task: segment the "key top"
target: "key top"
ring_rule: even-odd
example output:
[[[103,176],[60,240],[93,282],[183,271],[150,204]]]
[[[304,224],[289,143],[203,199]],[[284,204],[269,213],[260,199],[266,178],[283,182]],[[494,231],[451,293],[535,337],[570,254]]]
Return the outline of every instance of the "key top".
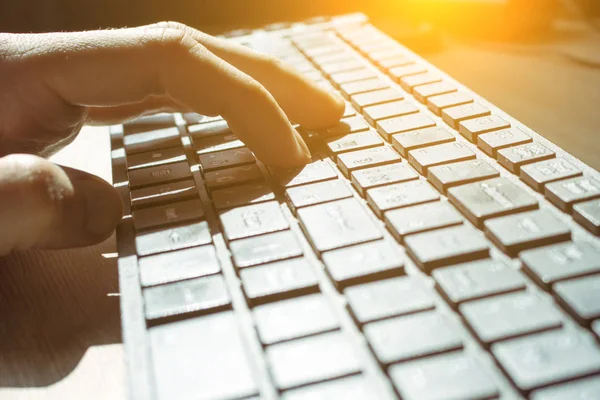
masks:
[[[201,201],[197,199],[180,202],[140,209],[133,211],[134,228],[138,231],[163,225],[175,224],[198,219],[203,219],[205,214]]]
[[[392,135],[392,144],[395,149],[405,157],[408,157],[408,152],[415,149],[450,142],[455,141],[455,137],[447,130],[444,127],[434,127],[428,128]]]
[[[335,73],[330,76],[330,79],[336,87],[337,86],[346,83],[364,80],[378,77],[377,73],[369,69],[365,68],[351,71]]]
[[[388,211],[393,209],[406,207],[429,202],[440,200],[440,195],[427,181],[418,180],[409,182],[390,185],[372,189],[367,192],[367,202],[379,218],[383,218],[383,214]]]
[[[157,400],[189,399],[208,400],[229,398],[245,398],[259,393],[247,355],[246,347],[242,340],[236,317],[233,312],[224,312],[154,327],[149,330],[149,334],[152,357],[152,363],[156,386]],[[182,366],[176,369],[172,366]]]
[[[271,188],[266,185],[261,183],[237,186],[227,189],[216,190],[212,192],[213,203],[218,211],[219,210],[268,201],[276,198]]]
[[[288,229],[289,225],[282,212],[278,201],[269,201],[269,202],[254,204],[235,208],[225,211],[220,214],[220,218],[224,233],[229,241]]]
[[[550,183],[545,186],[545,197],[562,210],[566,212],[571,212],[574,204],[585,201],[600,198],[600,181],[590,177],[583,176],[566,180]]]
[[[402,57],[408,60],[408,59],[403,51],[396,47],[392,47],[387,49],[376,51],[367,54],[367,57],[377,64],[378,61],[394,58]]]
[[[597,236],[600,236],[600,200],[593,200],[589,201],[583,202],[573,205],[573,217],[575,221],[576,221],[591,232]]]
[[[231,130],[226,121],[222,119],[218,120],[189,126],[188,131],[194,141],[216,135],[223,135],[231,133]]]
[[[248,165],[207,172],[204,175],[206,185],[210,190],[232,186],[250,182],[263,180],[263,175],[259,168],[255,165]]]
[[[387,227],[397,240],[401,241],[408,235],[462,224],[463,220],[461,215],[454,208],[445,202],[436,202],[419,205],[391,211],[385,213],[385,222]]]
[[[250,238],[237,240],[230,244],[230,250],[236,266],[240,268],[277,261],[300,256],[304,253],[291,231],[286,231],[278,232]]]
[[[553,158],[556,156],[553,151],[537,143],[531,143],[527,144],[506,148],[498,150],[497,154],[498,162],[503,166],[513,173],[518,174],[521,167],[524,165]]]
[[[130,154],[155,151],[162,149],[176,146],[178,147],[182,145],[178,128],[174,127],[145,132],[136,133],[125,135],[123,139],[124,147],[127,154]]]
[[[275,174],[281,185],[287,188],[317,182],[329,180],[337,178],[337,174],[329,164],[323,161],[317,161],[307,165],[300,169],[276,171]]]
[[[433,311],[394,318],[367,324],[364,328],[365,335],[378,360],[382,365],[387,366],[393,363],[410,360],[459,349],[463,347],[461,339],[452,326],[445,321],[441,315]]]
[[[352,104],[360,110],[366,107],[375,105],[394,101],[403,100],[404,96],[403,93],[396,89],[390,89],[386,89],[369,92],[355,95],[351,96],[351,100]]]
[[[225,309],[231,307],[231,300],[224,280],[221,275],[210,276],[143,289],[146,320],[153,320],[172,317],[188,313],[200,313],[213,312]]]
[[[364,197],[367,190],[373,188],[395,183],[398,183],[418,179],[419,177],[412,167],[405,163],[395,163],[378,167],[368,168],[355,171],[351,174],[353,184],[357,191]]]
[[[407,76],[400,78],[399,82],[405,91],[412,92],[414,88],[423,85],[441,82],[441,77],[435,73],[428,72],[419,74]]]
[[[338,136],[369,130],[369,126],[364,120],[361,116],[355,116],[342,119],[339,123],[333,126],[318,132],[322,135],[328,137],[333,136]]]
[[[345,378],[333,380],[284,392],[282,398],[284,400],[318,400],[333,399],[356,400],[378,399],[379,394],[372,386],[369,381],[360,375],[356,375]]]
[[[424,113],[417,113],[415,114],[408,115],[382,120],[377,123],[377,131],[383,136],[385,140],[390,141],[393,134],[402,133],[435,126],[436,122]]]
[[[437,115],[440,116],[443,110],[447,108],[459,106],[471,103],[473,103],[473,98],[468,94],[464,92],[459,91],[453,93],[443,94],[430,97],[427,100],[427,105],[429,109]]]
[[[581,324],[588,325],[593,319],[600,318],[600,276],[590,276],[558,283],[553,286],[553,290],[562,306]]]
[[[581,400],[597,398],[600,398],[600,377],[595,376],[567,383],[563,385],[554,386],[538,390],[532,393],[530,399],[535,400],[555,400],[574,399]]]
[[[438,82],[426,84],[419,86],[413,88],[413,94],[415,98],[418,101],[424,104],[426,103],[428,98],[444,94],[456,92],[457,88],[452,84],[448,82],[442,81],[443,82]]]
[[[583,172],[579,168],[574,166],[570,163],[563,159],[559,158],[534,163],[522,166],[520,170],[520,178],[531,187],[540,192],[543,192],[545,184],[559,180],[581,176]]]
[[[468,148],[465,144],[458,142],[450,142],[413,150],[408,152],[408,159],[412,166],[422,174],[426,175],[428,168],[439,165],[475,159],[475,153]]]
[[[187,178],[191,178],[191,173],[190,168],[187,162],[181,162],[177,163],[133,170],[128,171],[130,189],[138,188],[144,186],[153,185],[180,180]]]
[[[440,192],[445,193],[448,188],[488,179],[499,177],[500,173],[494,167],[484,160],[475,159],[456,163],[431,167],[428,171],[428,179]]]
[[[331,153],[335,155],[346,152],[365,149],[380,146],[384,143],[381,137],[376,133],[372,131],[366,131],[347,135],[337,138],[331,139],[326,142],[328,148]]]
[[[448,189],[447,194],[449,200],[474,224],[480,228],[483,228],[483,222],[488,219],[515,213],[537,209],[538,205],[537,201],[534,197],[506,178],[500,177],[455,187]]]
[[[175,125],[173,114],[167,113],[161,113],[153,115],[142,117],[136,119],[132,121],[126,122],[123,125],[124,134],[127,135],[135,133],[152,131],[169,128]]]
[[[172,252],[143,257],[138,260],[140,275],[140,283],[144,286],[151,286],[211,275],[216,274],[220,272],[220,264],[217,258],[214,246],[207,246],[195,247]]]
[[[414,63],[408,65],[391,68],[388,70],[388,74],[397,82],[399,82],[400,78],[408,76],[415,75],[427,72],[427,68],[423,65]]]
[[[523,269],[540,285],[546,289],[549,289],[551,285],[558,281],[584,276],[600,272],[600,250],[588,242],[580,241],[561,243],[521,252],[519,256],[523,264]]]
[[[351,59],[333,63],[328,63],[321,66],[321,71],[326,75],[330,75],[357,70],[363,70],[365,65],[362,61],[357,58],[353,58],[355,59]]]
[[[352,192],[344,182],[340,180],[332,180],[334,181],[329,181],[310,184],[292,188],[286,190],[286,197],[291,203],[294,209],[342,199],[352,197]]]
[[[518,291],[525,290],[526,286],[525,281],[519,272],[500,261],[490,259],[471,262],[450,267],[442,268],[436,270],[432,272],[432,276],[436,282],[436,286],[446,299],[454,307],[465,302],[501,294]]]
[[[476,143],[478,135],[490,132],[510,128],[510,123],[495,115],[489,115],[489,116],[467,120],[463,121],[459,123],[459,133],[470,141]]]
[[[135,239],[136,251],[139,256],[143,256],[181,249],[211,243],[212,238],[207,221],[202,222],[174,227],[166,229],[162,228],[154,231],[148,231],[143,233],[137,234]]]
[[[457,130],[459,129],[459,124],[463,121],[487,116],[491,114],[490,111],[481,105],[476,103],[467,104],[446,108],[441,111],[441,115],[443,119],[446,123],[452,127]]]
[[[304,258],[297,258],[249,268],[242,269],[240,272],[240,277],[246,296],[251,304],[255,305],[276,301],[311,293],[318,292],[318,280],[311,265]]]
[[[321,294],[313,294],[296,298],[258,306],[253,309],[253,315],[260,340],[263,345],[267,345],[315,334],[334,330],[339,328],[338,318],[326,298]]]
[[[531,143],[533,139],[517,128],[511,128],[482,134],[477,137],[477,143],[479,148],[492,157],[497,158],[497,151],[508,147]]]
[[[374,63],[379,66],[383,71],[388,71],[392,68],[397,67],[408,66],[406,65],[415,64],[413,60],[405,56],[397,56],[383,59]]]
[[[220,135],[216,135],[201,139],[194,140],[194,145],[196,149],[198,154],[205,154],[213,152],[222,151],[240,148],[244,148],[245,144],[241,141],[235,135],[231,133],[232,134]]]
[[[134,154],[126,156],[128,170],[141,168],[154,167],[161,165],[170,164],[185,161],[187,160],[183,152],[183,147],[174,147],[172,148],[163,149],[147,152]]]
[[[526,392],[536,388],[565,381],[594,373],[600,371],[600,351],[597,345],[589,338],[571,330],[562,329],[495,344],[491,347],[493,354],[515,384],[521,391]]]
[[[466,303],[459,307],[460,312],[481,342],[487,346],[494,342],[561,327],[562,323],[562,316],[559,310],[552,302],[541,299],[532,293],[522,292],[498,296]]]
[[[408,115],[418,113],[419,110],[412,102],[404,100],[405,101],[396,101],[367,107],[363,109],[363,112],[367,121],[373,125],[375,125],[377,120]]]
[[[374,167],[401,161],[400,157],[391,147],[384,146],[341,154],[338,157],[338,166],[342,173],[347,177],[349,177],[350,173],[356,170],[370,167]]]
[[[353,95],[381,89],[385,89],[390,87],[387,81],[377,78],[373,78],[375,79],[370,79],[353,82],[345,83],[340,85],[340,91],[348,98]]]
[[[208,171],[226,168],[255,163],[256,161],[251,151],[247,148],[235,149],[199,155],[199,161],[202,167],[203,171]]]
[[[427,272],[439,267],[486,258],[489,256],[489,248],[487,242],[483,237],[480,232],[468,226],[457,226],[409,236],[405,238],[405,243],[408,253],[420,268]]]
[[[323,261],[326,267],[327,271],[339,290],[349,286],[404,274],[404,267],[397,248],[383,241],[376,241],[327,252],[323,254]]]
[[[415,313],[417,312],[434,309],[435,305],[432,295],[426,290],[418,279],[413,277],[397,277],[390,279],[368,283],[362,285],[350,287],[344,290],[348,303],[354,317],[359,324],[365,324],[369,322],[389,317]]]
[[[356,112],[353,107],[350,103],[346,102],[346,106],[342,118],[344,118],[356,115]]]
[[[153,205],[176,202],[196,197],[199,195],[193,180],[182,181],[153,186],[130,191],[132,205],[134,208]]]
[[[298,216],[309,239],[316,250],[320,252],[379,239],[382,234],[366,212],[355,199],[346,199],[304,208],[298,210]]]
[[[353,374],[359,372],[361,368],[361,363],[352,345],[341,332],[332,332],[316,336],[274,345],[267,348],[266,354],[275,383],[278,388],[282,390]]]
[[[489,399],[498,397],[498,391],[487,370],[471,357],[462,352],[454,352],[452,353],[410,362],[393,365],[389,370],[390,375],[395,386],[404,400],[417,400],[430,399],[443,400],[466,399]]]

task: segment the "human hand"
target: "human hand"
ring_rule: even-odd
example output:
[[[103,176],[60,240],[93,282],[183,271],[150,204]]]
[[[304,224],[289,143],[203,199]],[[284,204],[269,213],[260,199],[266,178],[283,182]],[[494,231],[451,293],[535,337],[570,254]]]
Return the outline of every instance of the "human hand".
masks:
[[[160,23],[138,28],[70,33],[28,34],[0,34],[0,255],[17,249],[74,247],[89,245],[103,240],[110,235],[122,214],[121,200],[111,185],[87,173],[55,165],[44,159],[73,140],[83,124],[113,124],[145,114],[160,112],[194,111],[202,114],[223,116],[237,136],[247,144],[261,161],[274,166],[291,167],[305,164],[311,158],[306,144],[292,127],[288,118],[309,128],[320,128],[336,123],[343,113],[344,103],[273,58],[221,39],[215,38],[178,23]]]

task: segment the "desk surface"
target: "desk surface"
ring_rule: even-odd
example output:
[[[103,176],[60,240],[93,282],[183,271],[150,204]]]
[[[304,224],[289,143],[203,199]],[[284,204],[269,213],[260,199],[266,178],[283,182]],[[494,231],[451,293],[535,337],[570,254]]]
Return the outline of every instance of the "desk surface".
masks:
[[[125,381],[120,332],[117,276],[114,255],[114,243],[112,239],[100,245],[82,250],[19,253],[0,259],[0,371],[0,399],[104,399],[119,400],[125,398]],[[600,114],[597,107],[600,102],[600,71],[578,65],[551,54],[535,54],[495,52],[477,46],[453,45],[438,54],[427,55],[428,59],[524,123],[595,168],[600,170]],[[93,129],[87,128],[75,142],[57,157],[58,162],[81,168],[109,179],[110,175],[108,137]]]

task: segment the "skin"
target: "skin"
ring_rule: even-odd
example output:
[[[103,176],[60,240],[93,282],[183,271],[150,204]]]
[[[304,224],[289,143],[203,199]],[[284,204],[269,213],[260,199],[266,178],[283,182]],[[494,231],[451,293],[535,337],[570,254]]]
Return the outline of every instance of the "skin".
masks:
[[[281,167],[301,166],[310,160],[310,152],[302,139],[292,127],[289,120],[317,129],[334,124],[342,117],[344,106],[342,99],[323,90],[274,58],[208,35],[179,23],[165,22],[137,28],[69,33],[27,34],[0,34],[0,255],[16,250],[35,248],[59,248],[85,246],[100,242],[110,235],[123,214],[120,199],[111,185],[87,173],[56,165],[44,159],[71,142],[84,124],[114,124],[142,115],[160,112],[197,112],[201,114],[223,116],[234,131],[265,164]]]

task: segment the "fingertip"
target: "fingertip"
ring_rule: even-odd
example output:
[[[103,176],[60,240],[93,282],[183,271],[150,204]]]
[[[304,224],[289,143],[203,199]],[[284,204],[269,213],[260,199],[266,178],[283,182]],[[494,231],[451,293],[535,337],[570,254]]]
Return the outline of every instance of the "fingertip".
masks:
[[[110,236],[121,219],[123,214],[123,206],[119,195],[110,184],[96,177],[91,176],[75,183],[76,188],[84,197],[86,214],[83,234],[87,235],[87,242],[90,244],[98,243],[106,239]]]

